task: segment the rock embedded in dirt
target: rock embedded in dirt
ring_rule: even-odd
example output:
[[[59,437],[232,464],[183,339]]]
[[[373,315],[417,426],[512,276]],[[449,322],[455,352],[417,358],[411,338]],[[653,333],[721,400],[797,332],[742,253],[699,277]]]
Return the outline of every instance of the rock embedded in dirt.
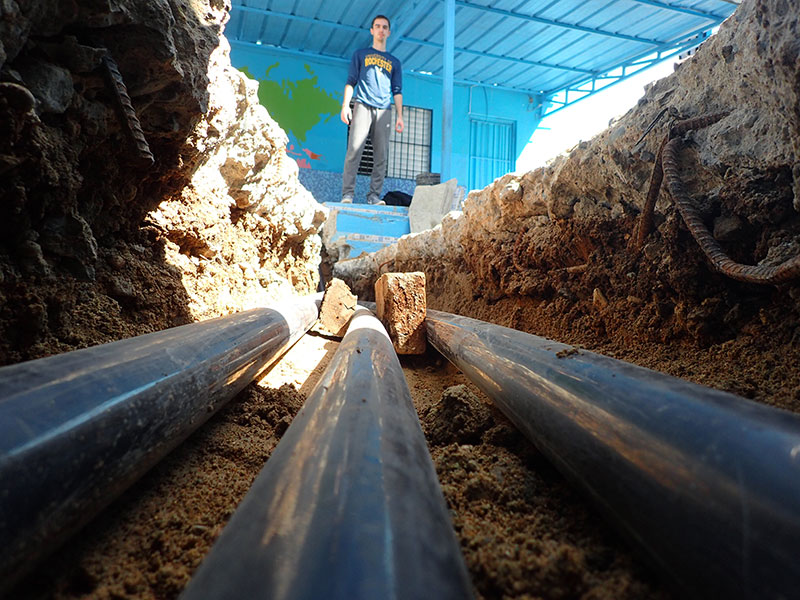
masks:
[[[599,288],[594,288],[592,296],[592,300],[593,304],[597,309],[602,310],[608,307],[609,301],[603,293]]]
[[[343,281],[334,277],[326,286],[325,291],[320,307],[319,320],[315,327],[316,331],[339,337],[344,337],[351,318],[354,314],[357,307],[357,298]]]

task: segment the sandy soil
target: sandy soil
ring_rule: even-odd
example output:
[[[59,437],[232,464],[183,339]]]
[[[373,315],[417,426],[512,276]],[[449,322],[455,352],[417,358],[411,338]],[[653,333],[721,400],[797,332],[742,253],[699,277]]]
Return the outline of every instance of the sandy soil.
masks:
[[[542,457],[456,368],[431,349],[424,357],[402,357],[403,366],[454,521],[478,598],[669,598],[662,585]],[[24,599],[132,598],[165,599],[177,597],[224,526],[335,352],[339,342],[316,334],[306,334],[262,379],[237,397],[66,546],[53,555],[13,591],[10,597]]]

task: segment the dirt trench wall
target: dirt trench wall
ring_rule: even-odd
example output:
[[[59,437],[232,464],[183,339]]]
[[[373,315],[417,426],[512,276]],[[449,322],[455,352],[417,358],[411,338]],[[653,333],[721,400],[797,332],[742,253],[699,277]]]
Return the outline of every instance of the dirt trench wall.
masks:
[[[745,264],[777,264],[800,251],[800,0],[745,0],[714,36],[672,74],[649,87],[637,105],[605,131],[542,168],[520,175],[505,175],[483,190],[470,193],[462,213],[452,213],[435,230],[407,237],[373,257],[338,263],[334,274],[348,281],[359,295],[369,298],[378,265],[401,271],[423,270],[427,275],[429,305],[572,341],[686,340],[704,346],[785,322],[786,339],[800,341],[797,319],[800,291],[795,283],[778,288],[739,283],[714,272],[690,236],[664,187],[656,207],[655,228],[640,251],[633,247],[632,236],[644,202],[656,153],[670,126],[676,120],[729,110],[730,114],[713,125],[690,134],[681,161],[683,177],[707,226],[733,259]],[[640,141],[641,136],[655,120],[655,127]]]
[[[326,212],[299,183],[296,165],[285,156],[286,136],[257,101],[255,88],[230,65],[229,48],[221,35],[230,7],[226,0],[107,0],[8,0],[0,5],[0,364],[42,356],[245,309],[293,292],[306,293],[316,290],[320,243],[318,233]],[[120,91],[105,78],[101,60],[107,51],[116,63],[153,162],[118,111]]]

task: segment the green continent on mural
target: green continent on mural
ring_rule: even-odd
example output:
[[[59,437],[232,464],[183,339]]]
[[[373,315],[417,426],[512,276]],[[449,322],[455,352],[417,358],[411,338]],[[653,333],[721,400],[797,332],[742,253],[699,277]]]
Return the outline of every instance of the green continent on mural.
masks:
[[[326,121],[333,115],[339,115],[342,101],[317,86],[318,79],[308,65],[304,67],[311,77],[294,81],[284,80],[280,83],[267,79],[271,70],[277,67],[279,63],[275,63],[266,70],[264,79],[257,79],[246,66],[241,69],[249,78],[259,81],[258,95],[261,104],[267,108],[270,114],[284,130],[293,134],[299,142],[305,142],[307,133],[325,117]]]

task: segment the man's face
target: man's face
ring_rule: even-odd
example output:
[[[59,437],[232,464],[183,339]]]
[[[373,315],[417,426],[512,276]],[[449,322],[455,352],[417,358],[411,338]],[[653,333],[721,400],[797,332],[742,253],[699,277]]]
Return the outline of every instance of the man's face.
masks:
[[[374,20],[370,31],[374,39],[382,41],[385,41],[388,37],[390,33],[390,30],[388,21],[384,19],[379,18]]]

